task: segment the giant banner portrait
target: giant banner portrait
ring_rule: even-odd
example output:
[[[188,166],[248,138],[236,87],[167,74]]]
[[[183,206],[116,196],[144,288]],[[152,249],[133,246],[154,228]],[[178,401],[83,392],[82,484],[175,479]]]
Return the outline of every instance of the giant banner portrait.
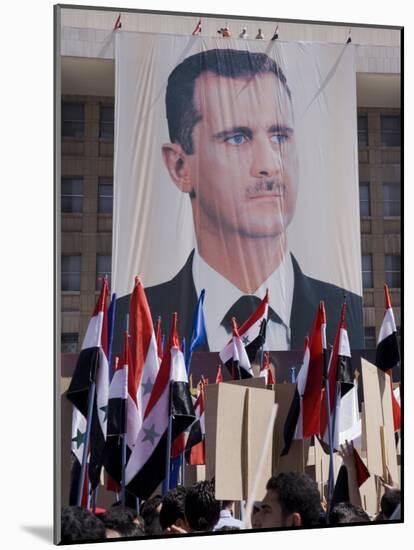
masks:
[[[233,315],[242,324],[269,290],[269,312],[266,347],[271,350],[301,349],[320,300],[326,301],[328,342],[332,342],[345,295],[347,303],[347,322],[352,348],[363,348],[361,262],[358,187],[356,83],[353,45],[340,45],[138,33],[121,31],[116,34],[116,56],[114,204],[112,291],[118,293],[117,326],[125,327],[134,277],[139,274],[144,284],[154,320],[161,316],[164,333],[168,336],[172,312],[178,312],[180,336],[190,337],[192,320],[200,291],[205,288],[204,310],[209,351],[220,351],[229,339]]]

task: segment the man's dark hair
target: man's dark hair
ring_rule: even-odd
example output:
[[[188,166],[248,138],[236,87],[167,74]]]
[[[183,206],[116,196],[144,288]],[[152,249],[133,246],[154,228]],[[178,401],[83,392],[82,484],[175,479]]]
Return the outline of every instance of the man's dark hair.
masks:
[[[267,491],[276,491],[278,500],[280,504],[283,516],[285,517],[295,512],[300,514],[302,522],[302,526],[307,527],[318,524],[319,520],[321,506],[320,503],[320,496],[316,482],[306,475],[298,472],[290,472],[288,473],[281,473],[276,477],[272,476],[269,480],[266,487]]]
[[[160,523],[163,530],[164,530],[174,524],[179,519],[185,519],[185,504],[186,490],[183,486],[179,486],[174,489],[167,492],[162,501],[162,507],[160,513]]]
[[[136,511],[128,507],[120,505],[112,507],[103,514],[102,514],[101,518],[104,523],[106,528],[116,531],[123,537],[134,536],[140,536],[144,534],[144,532],[138,524],[133,521],[138,517],[138,516]]]
[[[201,115],[197,112],[194,102],[195,81],[203,72],[209,72],[215,75],[236,79],[248,79],[260,74],[273,73],[280,81],[290,98],[291,94],[284,74],[276,62],[264,53],[253,53],[245,51],[230,49],[212,49],[195,54],[187,58],[176,67],[169,76],[166,94],[166,111],[170,138],[171,142],[180,144],[186,154],[194,154],[192,135],[193,128],[201,119]]]
[[[223,526],[216,530],[215,532],[221,532],[236,531],[240,531],[241,529],[240,527],[233,525],[223,525]]]
[[[385,519],[389,519],[401,501],[401,491],[398,489],[388,489],[384,494],[381,499],[381,510]]]
[[[155,496],[145,501],[145,502],[141,510],[141,515],[144,521],[144,527],[146,535],[152,535],[161,534],[162,531],[159,519],[159,513],[157,509],[162,502],[162,495],[155,495]]]
[[[333,507],[329,514],[329,524],[334,525],[352,523],[369,522],[370,519],[367,513],[360,507],[355,506],[348,502],[340,502]]]
[[[214,484],[210,481],[200,481],[188,489],[185,500],[185,516],[189,526],[192,531],[211,531],[219,520],[220,516],[220,502],[215,499],[215,493]]]
[[[62,507],[61,518],[61,543],[67,543],[94,540],[101,540],[106,538],[105,527],[104,523],[89,510],[76,506]]]

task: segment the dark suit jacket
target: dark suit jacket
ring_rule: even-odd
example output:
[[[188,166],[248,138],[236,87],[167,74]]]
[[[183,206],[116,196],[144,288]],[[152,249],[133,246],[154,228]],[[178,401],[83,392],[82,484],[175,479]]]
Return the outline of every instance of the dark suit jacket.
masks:
[[[308,335],[320,300],[324,300],[327,318],[327,338],[328,344],[333,344],[345,292],[347,299],[347,326],[351,349],[364,349],[362,309],[362,297],[334,285],[308,277],[303,274],[296,260],[292,254],[292,260],[294,272],[294,290],[290,322],[291,336],[291,349],[302,349],[306,335]],[[171,322],[171,313],[178,312],[178,329],[180,337],[190,338],[193,318],[197,303],[197,297],[192,275],[193,250],[184,266],[174,278],[167,282],[145,289],[146,294],[154,321],[160,316],[162,320],[162,331],[168,338]],[[130,295],[117,299],[114,342],[113,347],[114,353],[118,354],[122,351],[123,329],[129,309]],[[197,348],[201,351],[209,351],[208,346]]]

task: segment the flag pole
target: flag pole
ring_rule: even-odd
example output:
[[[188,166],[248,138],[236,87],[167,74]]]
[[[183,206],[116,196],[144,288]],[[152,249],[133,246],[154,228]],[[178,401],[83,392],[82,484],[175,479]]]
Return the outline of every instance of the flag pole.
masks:
[[[172,416],[171,412],[172,400],[172,384],[170,380],[169,385],[169,389],[168,412],[168,420],[167,439],[166,460],[165,467],[166,475],[165,473],[166,485],[166,492],[168,492],[170,487],[170,466],[171,454],[172,432]]]
[[[98,363],[99,358],[99,354],[97,352],[96,356],[95,363],[93,367],[91,385],[90,383],[88,394],[88,399],[87,422],[84,446],[83,452],[82,459],[81,471],[79,479],[77,499],[77,506],[81,506],[82,500],[83,486],[85,478],[87,459],[88,452],[90,439],[92,420],[93,409],[94,405],[96,389],[96,374]]]
[[[181,462],[180,466],[181,472],[181,483],[184,487],[185,479],[185,447],[183,451],[181,454]],[[183,355],[184,359],[186,356],[186,342],[185,335],[184,337],[183,335],[181,348]],[[187,375],[188,377],[190,364],[189,362],[188,365],[186,363],[186,367]],[[191,361],[192,351],[190,355],[189,361]]]
[[[328,372],[328,351],[325,346],[323,350],[324,374],[324,384],[326,396],[327,420],[328,432],[329,452],[330,458],[329,462],[329,466],[327,504],[328,509],[327,518],[327,522],[328,520],[330,506],[333,494],[333,490],[334,474],[333,468],[334,462],[333,452],[332,429],[332,423],[330,407],[330,394]]]
[[[114,330],[115,323],[116,305],[116,293],[113,293],[109,310],[110,311],[109,315],[108,338],[108,358],[109,374],[111,380],[113,372],[112,365],[112,349]]]
[[[126,399],[124,400],[123,409],[123,432],[122,436],[121,457],[121,503],[124,507],[126,503],[126,466],[127,444],[127,413],[128,409],[127,405],[128,401],[128,394]],[[127,387],[128,387],[129,364],[127,367]],[[128,392],[127,388],[126,392]]]

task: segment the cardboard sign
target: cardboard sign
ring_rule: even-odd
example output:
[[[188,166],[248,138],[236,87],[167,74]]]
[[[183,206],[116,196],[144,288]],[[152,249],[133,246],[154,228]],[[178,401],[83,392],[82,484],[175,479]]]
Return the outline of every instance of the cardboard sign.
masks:
[[[255,379],[227,383],[206,385],[205,392],[206,454],[206,477],[210,479],[215,476],[216,498],[220,500],[247,500],[249,491],[253,485],[263,446],[263,438],[267,428],[270,412],[274,404],[274,393],[270,390],[252,387],[259,382]],[[263,469],[259,474],[257,494],[258,498],[262,498],[265,493],[265,486],[272,473],[272,448],[266,454]]]
[[[361,358],[362,379],[364,398],[363,417],[365,425],[364,436],[366,445],[367,465],[371,475],[385,476],[388,468],[394,481],[399,481],[392,409],[391,392],[391,384],[389,375],[383,372],[371,363]]]
[[[292,471],[301,472],[305,472],[309,447],[309,440],[293,440],[289,452],[286,456],[281,456],[284,446],[284,437],[283,435],[285,422],[295,391],[295,384],[289,384],[276,384],[274,387],[275,402],[278,404],[278,408],[274,431],[273,460],[273,474],[276,475],[281,472],[287,472]]]

